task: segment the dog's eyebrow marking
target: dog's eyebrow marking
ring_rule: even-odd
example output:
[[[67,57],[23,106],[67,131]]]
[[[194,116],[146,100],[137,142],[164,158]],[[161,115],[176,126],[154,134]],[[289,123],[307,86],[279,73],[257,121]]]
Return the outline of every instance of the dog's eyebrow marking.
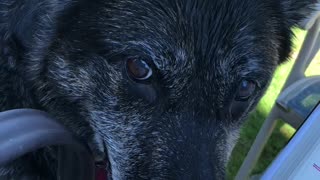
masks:
[[[129,41],[128,43],[129,47],[130,45],[139,46],[143,48],[144,50],[148,52],[148,56],[149,55],[154,59],[156,56],[153,51],[152,48],[147,42],[143,41]]]
[[[163,48],[161,45],[156,43],[156,41],[154,42],[150,42],[150,43],[146,41],[128,41],[126,45],[127,49],[130,49],[131,47],[135,47],[137,46],[143,49],[144,53],[148,53],[146,54],[150,57],[154,64],[158,69],[162,69],[167,66],[167,62],[168,63],[164,57],[160,54],[160,55],[155,54],[156,50],[152,48],[149,44],[155,44],[155,42],[160,49]],[[155,60],[157,59],[160,59],[160,61]]]

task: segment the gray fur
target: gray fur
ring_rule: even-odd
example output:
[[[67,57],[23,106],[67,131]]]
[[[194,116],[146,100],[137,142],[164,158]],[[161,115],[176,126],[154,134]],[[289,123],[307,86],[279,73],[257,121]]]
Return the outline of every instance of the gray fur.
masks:
[[[48,112],[91,147],[97,160],[109,158],[113,179],[223,179],[227,162],[238,137],[239,129],[249,113],[255,106],[265,91],[278,64],[286,60],[291,49],[292,28],[306,15],[312,0],[213,0],[116,0],[73,1],[69,0],[1,0],[0,5],[0,54],[0,111],[16,108],[34,108]],[[54,157],[55,152],[47,148],[36,153],[28,155],[0,169],[0,176],[19,177],[27,175],[38,176],[44,179],[54,178],[48,169],[55,168],[56,163],[48,163],[47,159]],[[128,58],[146,59],[152,68],[153,75],[150,82],[135,82],[126,73],[125,63]],[[235,97],[238,92],[239,83],[244,80],[250,80],[256,82],[257,90],[246,102],[237,101]],[[32,162],[32,166],[25,165]]]

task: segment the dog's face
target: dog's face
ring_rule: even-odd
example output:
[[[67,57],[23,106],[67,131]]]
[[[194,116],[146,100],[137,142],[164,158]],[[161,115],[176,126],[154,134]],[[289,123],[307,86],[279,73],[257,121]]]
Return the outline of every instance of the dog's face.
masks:
[[[39,48],[30,53],[33,59],[28,70],[36,82],[37,94],[42,106],[81,136],[89,137],[90,145],[98,150],[102,154],[107,156],[111,164],[112,175],[114,179],[121,179],[137,177],[145,179],[155,178],[164,179],[221,179],[224,174],[224,168],[238,135],[239,127],[265,91],[275,69],[280,62],[287,58],[290,48],[291,27],[299,18],[302,8],[309,2],[294,0],[273,0],[269,1],[257,0],[179,0],[175,1],[143,0],[97,1],[84,1],[69,5],[54,18],[55,29],[51,39],[41,40],[41,32],[35,43],[43,42],[47,45],[45,53],[39,53]]]

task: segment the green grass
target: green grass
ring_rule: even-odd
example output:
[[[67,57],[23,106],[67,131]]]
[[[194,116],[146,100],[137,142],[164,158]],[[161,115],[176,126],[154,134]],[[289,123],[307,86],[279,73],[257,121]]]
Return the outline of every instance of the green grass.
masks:
[[[234,179],[234,178],[242,163],[259,130],[272,107],[278,94],[286,79],[294,62],[295,61],[291,60],[290,61],[282,65],[277,69],[271,84],[267,92],[258,105],[258,106],[254,112],[252,112],[242,129],[238,143],[235,148],[233,152],[229,163],[227,169],[227,179]],[[278,121],[277,125],[264,150],[258,162],[253,170],[252,174],[258,174],[263,172],[268,166],[280,151],[286,144],[295,131],[291,126],[280,121]],[[296,38],[294,40],[294,53],[291,55],[293,60],[297,55],[297,53],[301,47],[305,34],[305,32],[298,29],[295,29]],[[307,70],[306,75],[315,75],[320,74],[320,54],[319,52],[315,59]]]

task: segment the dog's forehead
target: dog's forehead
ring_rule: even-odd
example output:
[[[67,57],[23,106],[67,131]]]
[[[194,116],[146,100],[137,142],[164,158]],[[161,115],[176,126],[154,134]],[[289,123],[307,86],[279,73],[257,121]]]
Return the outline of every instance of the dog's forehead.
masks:
[[[164,82],[176,91],[171,94],[178,94],[191,85],[202,86],[209,86],[201,90],[209,94],[213,92],[214,84],[219,84],[220,89],[227,89],[228,84],[237,81],[238,71],[242,68],[241,73],[251,72],[255,70],[264,71],[266,75],[258,75],[262,77],[269,77],[269,66],[274,66],[274,62],[266,64],[266,57],[277,53],[277,44],[270,46],[273,36],[267,35],[274,30],[274,18],[269,20],[260,12],[271,13],[262,10],[264,5],[260,0],[256,1],[250,0],[174,0],[135,0],[105,1],[100,0],[97,4],[93,3],[94,8],[83,8],[80,14],[72,17],[71,33],[70,37],[80,38],[74,34],[87,32],[87,37],[83,38],[90,43],[94,43],[95,51],[102,49],[107,52],[106,59],[113,59],[108,53],[115,54],[121,54],[137,57],[141,55],[151,59],[161,72]]]
[[[195,83],[201,83],[210,85],[210,89],[202,88],[208,93],[212,93],[212,88],[214,83],[218,83],[220,88],[225,88],[223,84],[227,84],[237,80],[238,71],[243,70],[239,73],[246,73],[254,71],[265,71],[266,77],[270,74],[270,67],[275,66],[275,61],[266,64],[267,57],[277,53],[277,42],[272,42],[274,38],[273,33],[277,22],[272,19],[267,19],[270,15],[260,13],[271,13],[263,10],[265,4],[260,1],[246,0],[177,0],[173,1],[165,0],[122,0],[115,2],[104,2],[106,6],[102,6],[97,10],[89,13],[97,15],[88,22],[93,23],[91,29],[98,29],[102,34],[99,38],[103,37],[106,44],[108,44],[108,48],[121,53],[128,53],[135,56],[142,55],[146,55],[151,58],[160,71],[165,75],[164,80],[170,81],[169,86],[172,86],[176,93],[180,90],[191,84],[189,79],[197,79],[202,80]],[[264,66],[264,70],[260,67]]]
[[[266,37],[268,32],[256,29],[262,28],[267,29],[273,23],[264,24],[265,21],[259,12],[261,4],[248,0],[218,0],[214,1],[204,0],[203,1],[197,0],[157,1],[146,0],[136,1],[120,1],[110,6],[104,8],[104,13],[109,17],[98,24],[104,24],[106,37],[106,42],[118,43],[126,48],[137,47],[155,58],[158,66],[167,67],[171,64],[171,66],[186,66],[191,67],[189,63],[195,63],[200,62],[207,65],[204,61],[229,61],[235,58],[239,59],[243,56],[258,51],[252,51],[253,43],[262,37]],[[211,62],[220,65],[224,64],[220,62]]]

